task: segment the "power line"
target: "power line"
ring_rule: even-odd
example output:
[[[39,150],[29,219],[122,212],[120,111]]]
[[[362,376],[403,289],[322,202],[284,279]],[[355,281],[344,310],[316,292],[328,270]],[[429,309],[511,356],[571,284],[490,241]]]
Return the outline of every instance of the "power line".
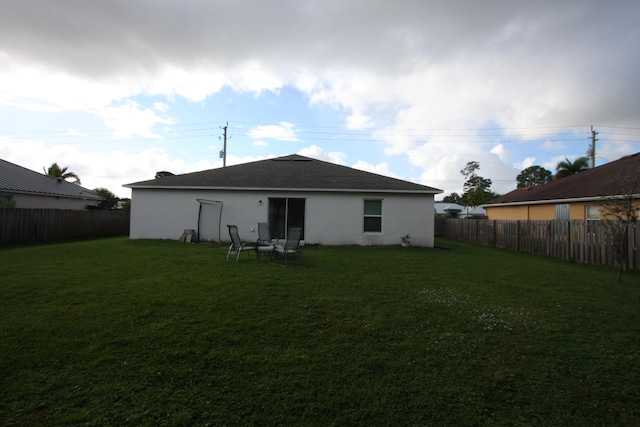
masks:
[[[406,128],[402,129],[372,128],[365,131],[353,131],[343,127],[308,125],[297,125],[292,129],[298,141],[318,141],[352,143],[391,142],[424,142],[428,141],[445,144],[482,144],[516,142],[525,144],[547,139],[556,142],[572,143],[582,141],[587,131],[575,131],[575,125],[548,127],[490,128]],[[132,138],[124,140],[111,138],[112,134],[104,129],[98,131],[76,130],[80,135],[69,135],[69,130],[28,132],[21,134],[18,130],[4,133],[14,138],[37,139],[46,141],[59,140],[48,144],[63,145],[81,145],[90,144],[154,142],[159,144],[174,140],[197,139],[210,137],[219,121],[214,122],[200,122],[165,125],[165,129],[151,128],[150,133],[155,131],[158,137]],[[627,131],[640,129],[608,126],[602,133],[604,140],[611,142],[636,143],[640,142],[640,135]],[[546,129],[565,129],[565,132],[530,132],[534,130],[544,130]],[[256,126],[267,125],[267,123],[251,122],[234,122]],[[230,127],[227,121],[224,128]],[[265,139],[278,139],[265,136]],[[269,125],[274,126],[272,121]]]

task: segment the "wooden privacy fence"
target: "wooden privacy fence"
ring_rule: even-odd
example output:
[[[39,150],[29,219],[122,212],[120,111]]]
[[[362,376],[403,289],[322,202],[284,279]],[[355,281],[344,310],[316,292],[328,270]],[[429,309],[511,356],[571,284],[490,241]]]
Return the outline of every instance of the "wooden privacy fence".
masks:
[[[84,238],[90,238],[112,236],[124,236],[129,234],[129,224],[130,216],[128,211],[112,210],[97,210],[87,211],[75,210],[41,209],[0,208],[0,244],[10,244]]]
[[[463,241],[527,253],[559,258],[583,263],[616,266],[617,262],[614,234],[624,230],[622,223],[611,221],[587,221],[583,220],[563,221],[512,221],[453,219],[437,219],[436,223],[444,221],[444,225],[436,226],[441,232],[441,236]],[[631,223],[628,228],[622,248],[626,254],[626,269],[640,269],[640,223]]]

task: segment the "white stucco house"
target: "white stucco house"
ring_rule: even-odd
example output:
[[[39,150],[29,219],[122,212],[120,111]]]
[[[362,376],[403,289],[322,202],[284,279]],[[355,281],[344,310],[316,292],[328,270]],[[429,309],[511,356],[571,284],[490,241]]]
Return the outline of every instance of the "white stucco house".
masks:
[[[248,241],[258,240],[257,222],[269,222],[273,238],[285,238],[288,228],[301,227],[303,231],[303,241],[307,244],[330,244],[383,245],[400,244],[402,236],[409,234],[412,246],[434,247],[434,195],[443,192],[435,188],[359,170],[298,155],[289,155],[260,161],[180,175],[173,175],[125,185],[132,190],[130,238],[135,239],[179,239],[185,230],[197,230],[197,238],[202,241],[213,240],[230,241],[226,224],[238,225],[241,239]]]
[[[6,204],[21,209],[52,209],[83,210],[95,207],[103,198],[92,191],[76,184],[42,174],[4,160],[0,159],[0,198]]]

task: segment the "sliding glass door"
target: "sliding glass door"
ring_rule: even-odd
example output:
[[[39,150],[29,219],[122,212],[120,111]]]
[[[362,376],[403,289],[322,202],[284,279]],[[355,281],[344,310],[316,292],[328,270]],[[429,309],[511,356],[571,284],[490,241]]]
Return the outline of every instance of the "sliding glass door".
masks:
[[[302,228],[302,239],[304,239],[305,223],[305,210],[306,200],[303,198],[269,198],[269,220],[271,236],[274,238],[285,239],[287,230],[291,228]]]

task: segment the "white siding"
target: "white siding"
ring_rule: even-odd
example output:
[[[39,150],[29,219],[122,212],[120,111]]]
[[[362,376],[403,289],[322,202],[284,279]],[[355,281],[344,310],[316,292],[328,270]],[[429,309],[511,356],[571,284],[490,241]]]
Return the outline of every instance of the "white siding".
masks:
[[[414,195],[383,193],[314,192],[310,193],[298,192],[167,190],[133,189],[132,196],[130,237],[134,239],[179,239],[184,229],[197,229],[199,203],[196,199],[220,200],[224,203],[221,222],[221,238],[224,242],[229,240],[226,224],[238,225],[241,238],[247,241],[257,240],[257,223],[268,221],[268,197],[306,198],[305,231],[305,242],[334,245],[350,244],[363,245],[379,245],[400,244],[402,235],[410,234],[412,245],[430,247],[434,246],[434,195],[418,194]],[[364,199],[382,199],[383,220],[381,233],[363,233]]]

